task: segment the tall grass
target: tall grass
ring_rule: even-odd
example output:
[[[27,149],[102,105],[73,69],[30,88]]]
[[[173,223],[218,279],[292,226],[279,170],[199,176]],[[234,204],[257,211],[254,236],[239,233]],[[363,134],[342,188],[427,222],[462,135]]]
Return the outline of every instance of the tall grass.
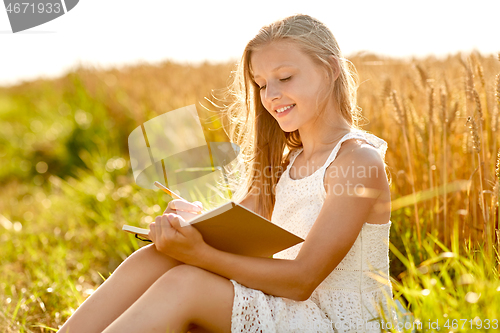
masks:
[[[165,207],[169,197],[161,192],[141,189],[133,183],[127,148],[127,137],[135,127],[159,114],[210,98],[211,90],[225,87],[233,64],[187,66],[166,62],[155,66],[143,64],[118,70],[104,70],[78,67],[60,79],[35,81],[0,89],[0,332],[47,332],[57,328],[123,259],[142,244],[119,229],[124,223],[146,227]],[[368,122],[362,127],[387,141],[389,148],[386,158],[392,180],[391,273],[395,297],[406,306],[408,323],[422,323],[421,331],[433,331],[425,325],[438,320],[443,332],[486,331],[484,319],[500,319],[499,245],[498,204],[499,199],[500,153],[498,149],[498,116],[500,105],[500,62],[493,57],[474,53],[467,55],[459,54],[442,59],[395,60],[362,53],[351,57],[360,74],[359,103]],[[220,125],[212,115],[199,108],[208,142],[221,139]],[[467,319],[474,328],[452,328],[453,319]],[[443,326],[449,318],[450,329]],[[476,329],[480,319],[484,325]]]

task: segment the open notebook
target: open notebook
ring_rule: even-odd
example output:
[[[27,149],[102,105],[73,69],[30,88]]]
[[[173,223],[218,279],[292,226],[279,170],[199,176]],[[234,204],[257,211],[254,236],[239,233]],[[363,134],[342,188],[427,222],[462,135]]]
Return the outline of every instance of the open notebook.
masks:
[[[258,257],[269,257],[288,248],[304,241],[303,239],[274,224],[270,221],[243,206],[231,201],[210,211],[204,213],[186,223],[196,228],[202,235],[205,242],[209,245],[220,250],[237,254]],[[149,229],[145,229],[124,225],[122,229],[125,231],[148,238]]]

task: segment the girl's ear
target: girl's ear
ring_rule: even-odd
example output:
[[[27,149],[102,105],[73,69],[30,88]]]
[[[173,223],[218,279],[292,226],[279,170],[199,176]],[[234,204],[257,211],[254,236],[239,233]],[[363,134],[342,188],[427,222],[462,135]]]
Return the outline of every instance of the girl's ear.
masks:
[[[333,74],[333,81],[334,83],[337,79],[340,73],[340,66],[337,58],[336,58],[332,55],[329,56],[328,60],[332,68]],[[329,74],[327,73],[328,78],[329,78]]]

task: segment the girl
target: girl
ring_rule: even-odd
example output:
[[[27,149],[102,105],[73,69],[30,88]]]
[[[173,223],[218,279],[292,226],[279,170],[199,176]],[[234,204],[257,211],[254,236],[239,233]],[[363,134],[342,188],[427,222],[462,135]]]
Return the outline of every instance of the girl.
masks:
[[[317,20],[307,15],[295,15],[265,26],[246,46],[231,89],[235,102],[226,109],[231,121],[231,139],[241,146],[241,163],[232,171],[239,176],[239,188],[233,199],[303,238],[305,242],[268,258],[247,257],[219,251],[205,244],[197,230],[190,226],[180,227],[181,220],[191,218],[200,208],[197,204],[172,199],[163,215],[157,217],[150,227],[150,235],[154,244],[140,249],[125,260],[97,291],[89,297],[65,324],[60,332],[231,332],[379,332],[396,314],[389,306],[392,290],[389,278],[388,242],[390,225],[390,192],[383,159],[387,148],[385,141],[358,128],[359,113],[356,104],[356,80],[354,70],[349,68],[330,30]]]

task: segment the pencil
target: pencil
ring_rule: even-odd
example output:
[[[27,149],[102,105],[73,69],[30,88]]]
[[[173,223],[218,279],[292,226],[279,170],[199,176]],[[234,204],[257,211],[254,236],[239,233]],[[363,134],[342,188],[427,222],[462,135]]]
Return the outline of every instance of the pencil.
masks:
[[[181,200],[188,201],[186,200],[174,192],[169,189],[165,186],[157,181],[156,182],[155,180],[154,185],[161,189],[165,192],[171,196],[175,199],[179,199]]]
[[[188,202],[187,200],[178,195],[174,192],[169,189],[165,186],[157,181],[156,182],[155,180],[154,185],[161,189],[165,192],[171,196],[175,199],[179,199]],[[201,210],[200,212],[196,212],[195,214],[202,214]]]

